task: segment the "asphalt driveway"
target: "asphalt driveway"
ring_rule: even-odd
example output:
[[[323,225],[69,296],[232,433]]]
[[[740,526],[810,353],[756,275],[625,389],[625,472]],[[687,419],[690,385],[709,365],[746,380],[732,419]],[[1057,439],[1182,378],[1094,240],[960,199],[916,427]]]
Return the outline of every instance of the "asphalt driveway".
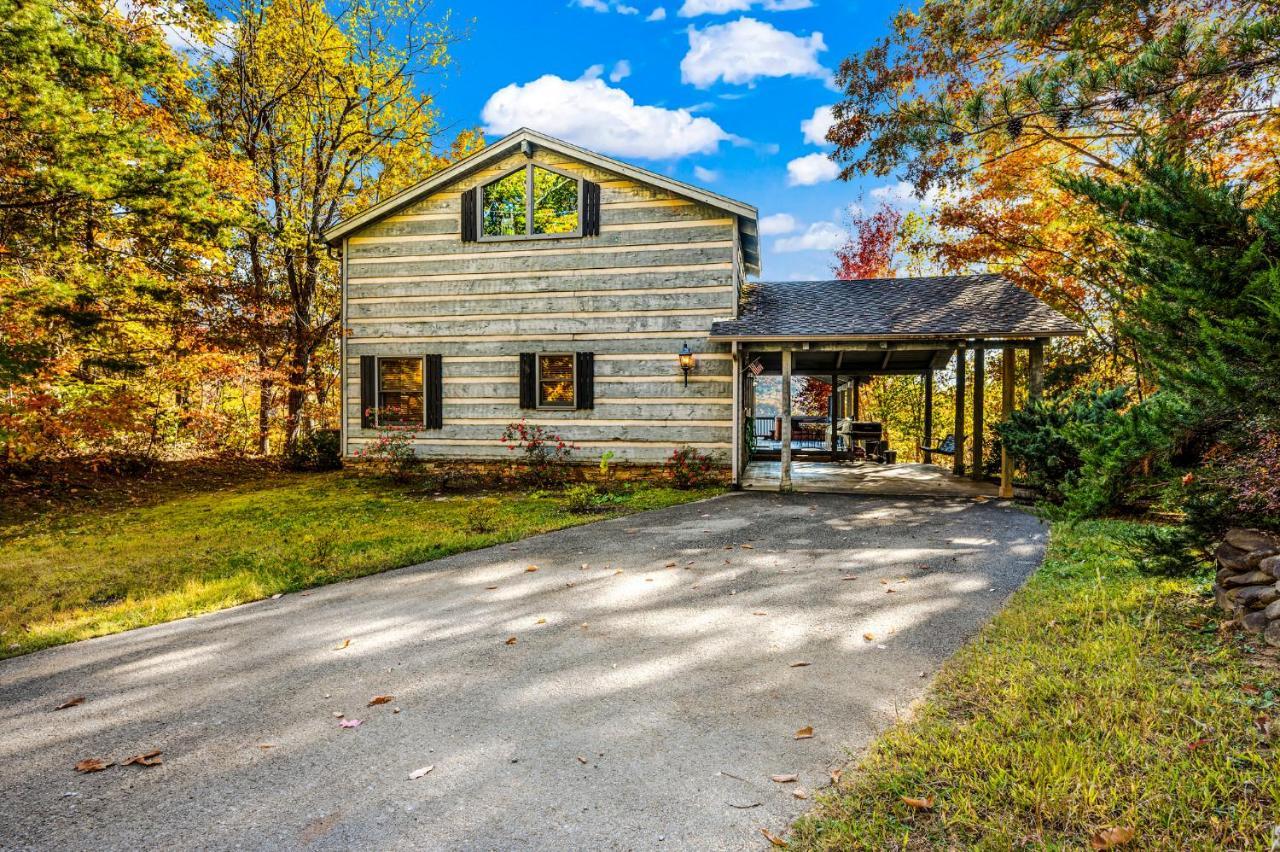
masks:
[[[924,691],[936,667],[997,610],[1041,560],[1046,529],[1036,518],[992,501],[744,493],[557,532],[312,591],[0,662],[0,849],[246,848],[251,849],[760,849],[762,826],[778,834],[807,806],[792,791],[814,790]],[[72,767],[83,758],[121,759],[159,749],[164,763],[79,774]],[[56,712],[53,707],[82,694],[83,704]],[[798,774],[797,783],[774,783],[771,775]],[[811,725],[813,738],[793,738]]]

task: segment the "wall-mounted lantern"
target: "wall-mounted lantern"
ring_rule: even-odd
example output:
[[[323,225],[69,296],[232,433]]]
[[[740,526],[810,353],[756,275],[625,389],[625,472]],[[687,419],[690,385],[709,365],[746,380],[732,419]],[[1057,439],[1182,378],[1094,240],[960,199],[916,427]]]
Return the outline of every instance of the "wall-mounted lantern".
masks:
[[[678,355],[679,368],[683,371],[685,388],[688,386],[689,373],[695,367],[695,358],[687,343],[683,343]]]

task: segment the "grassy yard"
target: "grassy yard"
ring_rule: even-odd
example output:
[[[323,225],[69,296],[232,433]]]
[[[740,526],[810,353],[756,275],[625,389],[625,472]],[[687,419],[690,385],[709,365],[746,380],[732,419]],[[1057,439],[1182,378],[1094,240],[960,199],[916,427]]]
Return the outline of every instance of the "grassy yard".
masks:
[[[100,499],[58,506],[0,526],[0,659],[55,645],[224,608],[275,594],[347,579],[615,515],[676,504],[715,493],[638,486],[601,515],[568,512],[563,495],[521,491],[484,495],[437,495],[342,473],[302,474],[256,472],[243,482],[167,484],[161,493],[130,497],[137,505],[110,506]]]
[[[1109,839],[1122,839],[1130,827],[1134,835],[1123,849],[1268,849],[1280,820],[1280,761],[1262,729],[1277,716],[1280,686],[1274,654],[1255,647],[1235,630],[1221,631],[1203,582],[1149,578],[1137,574],[1116,543],[1117,522],[1098,522],[1076,526],[1056,525],[1045,565],[988,628],[945,667],[929,700],[910,719],[891,730],[792,830],[791,849],[1091,848],[1104,848],[1100,830],[1121,829]],[[935,799],[931,809],[912,809],[901,798]],[[1280,733],[1279,720],[1269,723],[1272,737]]]

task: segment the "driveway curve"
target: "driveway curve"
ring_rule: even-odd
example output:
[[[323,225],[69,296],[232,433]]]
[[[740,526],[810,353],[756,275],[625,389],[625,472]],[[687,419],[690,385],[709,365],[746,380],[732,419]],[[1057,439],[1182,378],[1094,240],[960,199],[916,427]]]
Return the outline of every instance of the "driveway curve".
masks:
[[[1034,517],[993,501],[744,493],[565,530],[328,587],[0,662],[0,849],[234,848],[239,849],[761,849],[761,827],[780,834],[806,806],[792,791],[815,789],[923,693],[937,667],[986,621],[1041,562],[1047,528]],[[118,766],[125,757],[160,749],[160,766]],[[118,763],[104,771],[79,775],[73,765],[92,756]],[[56,712],[56,705],[81,694],[85,702]],[[792,774],[796,783],[774,783],[770,776]]]

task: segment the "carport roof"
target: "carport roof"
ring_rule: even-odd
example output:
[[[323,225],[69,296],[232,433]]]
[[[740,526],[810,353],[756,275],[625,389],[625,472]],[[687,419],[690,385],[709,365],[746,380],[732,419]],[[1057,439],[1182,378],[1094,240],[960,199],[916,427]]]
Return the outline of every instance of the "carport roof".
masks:
[[[743,310],[739,319],[714,322],[710,338],[726,340],[812,339],[949,339],[1047,337],[1083,334],[1081,327],[1036,297],[998,274],[789,282],[755,282],[747,285]]]

